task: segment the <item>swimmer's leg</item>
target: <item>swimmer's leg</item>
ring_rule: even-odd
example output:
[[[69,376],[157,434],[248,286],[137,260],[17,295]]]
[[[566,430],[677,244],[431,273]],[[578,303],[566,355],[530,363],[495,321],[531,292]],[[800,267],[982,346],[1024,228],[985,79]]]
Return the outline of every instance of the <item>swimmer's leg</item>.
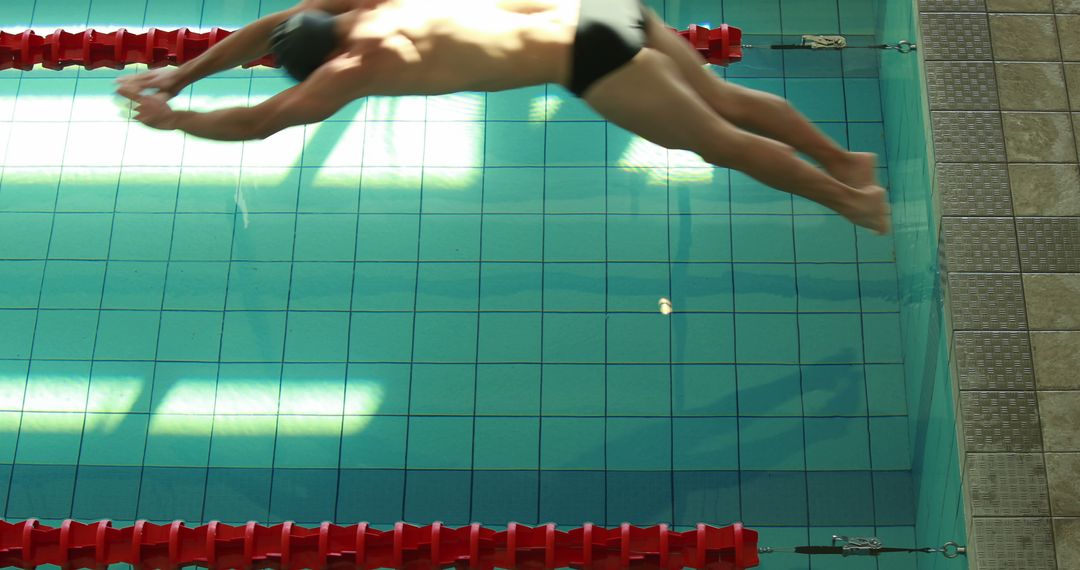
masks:
[[[848,152],[819,130],[784,98],[726,82],[704,67],[705,61],[687,42],[670,31],[659,17],[647,9],[647,27],[648,45],[668,56],[685,80],[712,109],[737,126],[787,144],[811,157],[842,182],[857,187],[877,185],[876,156],[871,153]]]
[[[714,111],[684,79],[671,59],[659,51],[646,47],[628,64],[594,84],[585,94],[585,100],[610,121],[655,143],[670,148],[694,151],[711,164],[739,170],[772,187],[813,200],[843,215],[856,224],[881,232],[889,231],[889,207],[883,189],[875,185],[856,188],[841,182],[798,157],[790,146],[740,129]]]

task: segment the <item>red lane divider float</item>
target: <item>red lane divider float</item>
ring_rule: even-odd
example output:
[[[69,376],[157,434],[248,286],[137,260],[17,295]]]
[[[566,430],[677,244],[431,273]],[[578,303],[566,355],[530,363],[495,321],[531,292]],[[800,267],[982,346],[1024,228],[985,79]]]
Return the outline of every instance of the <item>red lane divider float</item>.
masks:
[[[111,32],[88,30],[77,32],[57,30],[43,37],[30,30],[18,33],[0,32],[0,70],[12,69],[31,70],[36,65],[55,70],[70,66],[82,66],[88,69],[105,68],[120,69],[129,64],[145,64],[152,68],[170,65],[180,65],[200,55],[234,32],[216,27],[207,32],[195,32],[185,27],[171,31],[152,29],[142,33],[136,33],[121,29]],[[715,30],[694,25],[678,33],[711,63],[725,66],[742,59],[741,31],[737,28],[723,24]],[[243,66],[248,67],[258,66],[277,67],[277,62],[271,54]]]
[[[324,523],[317,528],[307,528],[288,522],[268,527],[252,522],[240,527],[215,522],[190,528],[180,521],[162,525],[141,521],[128,528],[113,528],[108,520],[87,524],[68,520],[58,528],[43,526],[33,519],[17,523],[0,521],[0,565],[26,569],[49,563],[64,568],[106,568],[109,564],[126,563],[139,568],[173,569],[193,564],[209,568],[340,569],[344,568],[430,570],[451,567],[474,570],[490,570],[494,568],[545,570],[566,567],[588,570],[644,569],[675,570],[685,567],[714,570],[741,570],[758,566],[757,533],[738,524],[722,528],[699,524],[696,529],[683,532],[670,531],[666,524],[643,528],[626,524],[610,529],[589,524],[567,531],[556,530],[554,525],[531,527],[512,523],[501,532],[475,524],[455,529],[436,523],[422,528],[398,522],[392,531],[373,530],[367,523],[345,526]]]
[[[170,31],[151,29],[143,33],[135,33],[122,29],[112,32],[101,32],[94,30],[75,32],[57,30],[46,36],[41,36],[31,31],[16,33],[0,32],[0,70],[9,69],[31,70],[37,64],[55,70],[70,66],[83,66],[89,69],[104,68],[121,69],[128,64],[142,63],[152,67],[182,64],[200,55],[214,45],[230,35],[232,31],[216,28],[201,33],[181,28]],[[245,65],[247,67],[261,65],[277,67],[273,57],[268,56]]]
[[[688,41],[708,62],[715,65],[726,66],[741,61],[743,55],[742,36],[742,31],[738,28],[722,23],[719,28],[713,29],[702,26],[692,25],[686,30],[678,31],[678,34]]]

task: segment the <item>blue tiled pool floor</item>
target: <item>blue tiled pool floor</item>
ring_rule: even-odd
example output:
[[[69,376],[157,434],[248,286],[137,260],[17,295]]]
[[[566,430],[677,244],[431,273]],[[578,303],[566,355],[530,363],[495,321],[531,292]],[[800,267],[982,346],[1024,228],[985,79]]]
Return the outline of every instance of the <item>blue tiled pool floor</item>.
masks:
[[[862,232],[828,211],[682,153],[665,151],[600,120],[587,106],[555,86],[494,93],[362,101],[324,122],[247,144],[210,143],[129,123],[109,96],[114,71],[0,72],[0,139],[6,144],[0,190],[0,492],[5,518],[224,521],[465,522],[728,523],[737,519],[763,531],[763,542],[783,546],[840,534],[878,534],[904,544],[914,540],[914,519],[896,272],[891,240]],[[885,150],[876,57],[872,50],[820,53],[753,49],[725,72],[729,81],[787,96],[826,132],[853,150]],[[724,21],[745,28],[748,43],[793,42],[800,33],[845,33],[853,44],[873,42],[877,4],[843,0],[649,1],[673,26]],[[287,4],[270,0],[179,4],[164,0],[10,0],[3,27],[236,26]],[[289,84],[278,71],[238,69],[198,84],[175,99],[180,107],[207,109],[261,100]],[[806,561],[777,555],[764,568],[805,568]],[[659,315],[658,299],[671,298],[676,313]]]

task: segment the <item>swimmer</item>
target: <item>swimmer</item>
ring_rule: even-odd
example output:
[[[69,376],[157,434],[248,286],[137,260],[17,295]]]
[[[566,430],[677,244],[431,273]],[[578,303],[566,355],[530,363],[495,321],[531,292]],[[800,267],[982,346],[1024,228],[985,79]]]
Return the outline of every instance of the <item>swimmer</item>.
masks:
[[[197,137],[234,141],[266,138],[288,127],[324,121],[353,100],[369,96],[437,95],[464,91],[491,92],[549,83],[561,84],[611,122],[663,147],[692,151],[713,165],[739,170],[769,186],[816,201],[859,225],[883,234],[890,230],[889,202],[876,177],[876,155],[844,151],[781,97],[727,83],[704,67],[703,57],[638,0],[305,0],[293,8],[258,19],[179,68],[159,69],[119,79],[118,93],[134,101],[136,119],[155,129],[181,130]],[[257,59],[271,52],[298,84],[253,107],[233,108],[204,113],[172,110],[167,101],[188,85],[204,77]],[[797,156],[800,151],[821,165],[824,171]]]

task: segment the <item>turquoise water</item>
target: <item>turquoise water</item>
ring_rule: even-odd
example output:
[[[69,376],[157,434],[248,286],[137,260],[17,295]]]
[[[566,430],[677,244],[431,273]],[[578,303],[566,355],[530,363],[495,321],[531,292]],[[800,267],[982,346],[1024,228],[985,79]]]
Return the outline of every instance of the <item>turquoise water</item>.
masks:
[[[946,381],[921,387],[923,352],[912,340],[926,337],[928,296],[913,298],[903,276],[923,262],[901,255],[900,290],[893,238],[872,236],[813,203],[768,189],[738,173],[710,167],[691,154],[662,150],[607,123],[554,85],[499,93],[360,101],[327,121],[251,143],[212,143],[130,124],[110,96],[114,71],[0,73],[0,138],[5,159],[0,186],[0,492],[5,518],[224,521],[482,523],[641,524],[745,521],[772,547],[826,542],[832,534],[879,535],[895,546],[959,537],[928,506],[960,495],[947,465],[945,422],[921,412],[928,393],[948,393]],[[911,162],[927,155],[899,153],[896,141],[916,138],[885,127],[898,108],[888,96],[893,69],[870,50],[816,53],[756,49],[724,72],[729,81],[785,95],[832,136],[852,149],[882,153],[882,177],[915,196],[928,190]],[[882,23],[901,26],[894,6],[856,0],[650,1],[672,26],[726,22],[742,27],[753,45],[795,41],[801,33],[844,33],[852,44],[871,44]],[[0,21],[3,28],[236,26],[289,4],[275,1],[13,0]],[[275,70],[234,70],[198,84],[175,99],[179,108],[208,109],[258,102],[290,84]],[[914,568],[912,558],[814,561],[813,567]],[[762,568],[808,568],[807,558],[772,554]],[[660,298],[672,299],[676,313],[659,315]],[[918,218],[901,208],[901,228]]]

